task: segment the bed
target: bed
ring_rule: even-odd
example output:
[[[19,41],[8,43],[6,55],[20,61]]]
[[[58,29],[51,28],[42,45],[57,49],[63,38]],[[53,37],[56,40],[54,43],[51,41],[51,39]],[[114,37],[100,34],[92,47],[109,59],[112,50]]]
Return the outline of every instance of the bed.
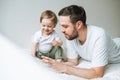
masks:
[[[60,73],[52,69],[46,64],[42,63],[38,58],[32,57],[29,51],[24,50],[5,37],[4,36],[0,34],[0,80],[86,80],[86,79],[78,77],[72,75],[68,75],[66,74]],[[105,74],[104,74],[103,78],[90,79],[93,80],[120,80],[120,63],[118,64],[109,64],[106,68]],[[90,68],[87,66],[90,66],[90,63],[86,61],[82,60],[81,60],[78,66],[79,67],[83,67]]]

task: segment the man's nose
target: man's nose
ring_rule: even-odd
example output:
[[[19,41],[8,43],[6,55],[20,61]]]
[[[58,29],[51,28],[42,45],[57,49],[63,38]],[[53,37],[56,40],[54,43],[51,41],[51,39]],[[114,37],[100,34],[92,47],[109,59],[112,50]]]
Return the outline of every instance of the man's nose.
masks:
[[[65,32],[65,31],[62,27],[61,30],[64,34]]]

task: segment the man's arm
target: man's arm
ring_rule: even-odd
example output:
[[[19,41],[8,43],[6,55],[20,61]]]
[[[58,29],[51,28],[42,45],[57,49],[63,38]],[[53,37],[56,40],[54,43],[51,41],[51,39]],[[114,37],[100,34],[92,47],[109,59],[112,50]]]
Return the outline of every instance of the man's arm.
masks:
[[[103,66],[101,67],[94,68],[88,69],[75,67],[69,66],[65,66],[66,69],[64,73],[65,73],[77,76],[89,79],[93,78],[102,77],[104,73],[104,67]]]
[[[64,62],[69,65],[74,66],[78,65],[78,59],[73,59],[67,58],[67,62]]]
[[[89,79],[93,78],[102,77],[103,76],[105,67],[103,66],[89,69],[75,67],[75,66],[68,65],[60,62],[58,62],[50,58],[42,56],[43,60],[42,58],[43,62],[44,62],[48,64],[53,68],[58,71],[72,75],[73,75],[85,78]],[[74,60],[71,62],[76,62]]]

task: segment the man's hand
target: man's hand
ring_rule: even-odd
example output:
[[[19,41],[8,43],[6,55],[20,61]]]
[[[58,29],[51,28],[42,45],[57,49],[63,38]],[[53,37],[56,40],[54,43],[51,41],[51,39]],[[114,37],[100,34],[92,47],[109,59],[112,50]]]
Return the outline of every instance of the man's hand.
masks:
[[[93,68],[87,69],[89,68],[80,68],[73,66],[65,64],[66,63],[59,62],[53,59],[43,56],[42,55],[42,60],[43,62],[48,64],[54,69],[60,72],[65,73],[72,75],[78,76],[81,77],[88,79],[102,77],[103,76],[105,67],[104,66]]]
[[[54,69],[58,71],[63,73],[66,72],[66,68],[67,69],[65,64],[64,64],[61,62],[59,62],[55,60],[48,57],[42,56],[41,57],[43,62],[48,64],[49,65]]]

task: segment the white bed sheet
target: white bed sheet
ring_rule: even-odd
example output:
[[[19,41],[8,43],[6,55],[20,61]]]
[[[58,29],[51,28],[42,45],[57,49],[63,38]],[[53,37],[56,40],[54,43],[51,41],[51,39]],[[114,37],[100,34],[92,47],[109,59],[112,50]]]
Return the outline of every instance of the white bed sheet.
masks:
[[[23,50],[19,47],[17,46],[6,38],[4,36],[0,35],[0,80],[86,80],[86,79],[78,77],[71,75],[63,74],[53,70],[54,69],[49,68],[49,66],[43,63],[38,59],[34,57],[33,57],[27,52]],[[91,80],[120,80],[120,64],[112,64],[108,65],[104,75],[103,78],[93,79]],[[82,60],[78,66],[80,67],[84,67],[89,68],[90,64],[90,63],[83,60]]]

